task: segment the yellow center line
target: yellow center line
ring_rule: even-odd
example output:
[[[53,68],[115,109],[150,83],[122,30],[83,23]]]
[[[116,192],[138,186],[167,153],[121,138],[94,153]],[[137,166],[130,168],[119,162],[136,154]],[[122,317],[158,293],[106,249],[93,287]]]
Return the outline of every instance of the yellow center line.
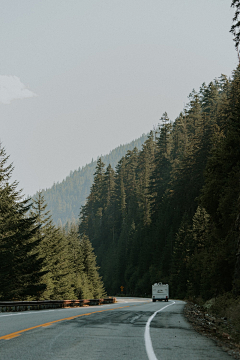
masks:
[[[87,316],[95,313],[99,313],[104,311],[108,311],[121,309],[123,308],[130,307],[130,305],[126,306],[120,307],[109,309],[107,309],[96,311],[89,313],[77,315],[61,319],[53,321],[35,326],[25,329],[15,332],[5,335],[0,337],[0,340],[8,340],[16,337],[21,335],[22,333],[41,327],[45,327],[50,326],[55,323],[62,321],[75,319],[75,318],[83,316]]]

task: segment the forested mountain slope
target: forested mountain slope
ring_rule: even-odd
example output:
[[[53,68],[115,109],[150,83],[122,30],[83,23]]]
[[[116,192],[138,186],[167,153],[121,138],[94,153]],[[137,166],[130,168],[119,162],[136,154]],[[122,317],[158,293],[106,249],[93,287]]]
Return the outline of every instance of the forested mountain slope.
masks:
[[[97,162],[96,160],[70,173],[70,174],[66,179],[59,183],[55,184],[50,188],[42,191],[42,195],[43,195],[50,211],[52,215],[53,222],[56,224],[60,224],[64,225],[67,221],[72,221],[78,219],[81,207],[85,202],[90,190],[91,185],[93,181],[93,176]],[[107,164],[111,164],[114,169],[120,159],[129,150],[131,150],[135,147],[140,149],[147,137],[144,133],[141,137],[127,144],[119,146],[106,155],[102,156],[103,161]],[[33,198],[37,196],[34,194]]]
[[[203,84],[198,92],[194,91],[190,94],[188,104],[172,125],[165,112],[162,118],[161,124],[156,132],[151,132],[140,151],[136,148],[126,153],[117,164],[115,171],[104,163],[104,159],[98,160],[91,192],[81,212],[80,235],[87,235],[93,245],[107,291],[111,294],[118,293],[121,285],[129,295],[142,295],[151,293],[151,284],[157,281],[170,283],[172,297],[200,297],[207,299],[231,291],[240,294],[239,227],[240,217],[240,65],[229,79],[223,75],[208,84]]]

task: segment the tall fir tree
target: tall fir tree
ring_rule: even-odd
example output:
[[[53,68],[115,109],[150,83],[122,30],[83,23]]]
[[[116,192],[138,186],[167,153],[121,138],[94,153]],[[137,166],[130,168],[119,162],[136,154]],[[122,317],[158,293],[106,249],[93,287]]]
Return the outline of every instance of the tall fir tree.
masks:
[[[67,241],[65,237],[61,232],[60,229],[53,225],[53,222],[49,211],[46,210],[47,206],[44,197],[41,192],[38,192],[37,197],[33,201],[32,212],[36,217],[39,228],[36,234],[36,238],[39,242],[38,250],[39,258],[43,259],[43,269],[46,273],[43,279],[47,286],[45,290],[41,295],[41,299],[67,299],[75,297],[74,290],[74,286],[72,283],[72,277],[69,254],[67,250]]]
[[[38,299],[46,287],[42,280],[45,273],[42,269],[43,260],[38,255],[36,249],[39,244],[39,240],[34,238],[39,228],[36,222],[36,216],[29,216],[29,212],[31,205],[28,200],[23,200],[20,191],[17,190],[17,182],[9,183],[12,174],[13,168],[12,164],[7,165],[8,159],[4,148],[1,145],[0,150],[0,285],[0,298],[3,300],[17,300]]]

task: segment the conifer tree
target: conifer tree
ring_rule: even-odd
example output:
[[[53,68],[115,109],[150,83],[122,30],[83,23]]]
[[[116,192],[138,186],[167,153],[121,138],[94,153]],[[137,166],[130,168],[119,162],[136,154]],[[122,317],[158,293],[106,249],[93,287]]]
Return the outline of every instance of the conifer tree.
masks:
[[[33,199],[33,204],[32,211],[36,218],[39,228],[36,236],[39,242],[38,250],[40,258],[44,259],[43,270],[47,272],[43,279],[47,286],[45,292],[41,295],[41,299],[61,299],[74,298],[74,286],[71,281],[72,277],[69,255],[67,245],[67,241],[63,233],[61,233],[60,229],[55,227],[53,224],[50,212],[46,210],[47,205],[41,192],[38,191],[37,198]]]
[[[84,262],[82,249],[79,234],[78,228],[78,224],[74,222],[70,223],[68,222],[63,230],[63,236],[66,237],[69,256],[69,283],[71,283],[74,290],[74,298],[81,299],[86,299],[92,297],[90,286],[90,282],[84,270]]]
[[[152,208],[151,213],[152,211],[152,219],[156,220],[162,199],[167,187],[168,182],[169,180],[171,167],[170,158],[171,147],[169,139],[170,139],[171,124],[166,111],[160,119],[161,123],[159,126],[159,137],[157,138],[155,156],[155,165],[151,180],[151,191],[153,195]]]
[[[93,297],[94,298],[100,298],[104,296],[105,296],[105,292],[103,284],[98,272],[99,268],[97,265],[96,260],[96,255],[94,254],[92,246],[87,236],[83,236],[80,241],[80,245],[82,254],[83,266],[83,270],[88,282],[89,292],[89,296]]]
[[[188,217],[184,217],[177,232],[174,246],[172,259],[171,264],[171,268],[170,285],[173,292],[173,296],[178,296],[184,298],[187,293],[188,285],[189,274],[188,270],[189,256],[189,247],[190,229],[188,221]]]
[[[137,174],[137,177],[139,185],[138,193],[139,203],[140,209],[142,209],[143,215],[143,224],[146,226],[150,225],[151,221],[151,200],[152,198],[150,190],[151,178],[154,168],[154,159],[155,145],[153,132],[151,131],[148,138],[143,145],[142,150],[139,155]]]
[[[104,164],[100,157],[97,162],[96,170],[95,170],[93,183],[91,187],[89,197],[88,195],[86,204],[82,208],[80,214],[81,219],[79,227],[80,235],[86,234],[91,240],[94,245],[97,245],[97,239],[101,231],[102,220],[103,210],[104,205],[103,204],[104,199],[103,198],[104,170]]]
[[[12,174],[13,168],[12,164],[7,165],[8,157],[4,149],[1,145],[0,150],[0,298],[3,300],[25,300],[31,298],[37,298],[44,290],[46,286],[41,280],[45,273],[42,269],[42,259],[39,258],[36,249],[40,241],[33,239],[38,230],[36,222],[36,217],[28,215],[31,205],[28,200],[23,200],[20,191],[16,191],[17,182],[9,183]]]
[[[236,9],[233,21],[234,22],[230,30],[230,31],[234,36],[235,47],[238,54],[238,58],[240,63],[239,49],[240,37],[240,21],[239,17],[240,11],[240,1],[238,0],[232,0],[231,7],[235,7]]]

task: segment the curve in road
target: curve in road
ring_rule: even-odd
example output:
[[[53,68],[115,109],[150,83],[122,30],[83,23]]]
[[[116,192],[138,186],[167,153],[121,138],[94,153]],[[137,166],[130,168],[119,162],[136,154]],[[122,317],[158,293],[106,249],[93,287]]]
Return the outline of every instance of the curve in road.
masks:
[[[44,311],[36,311],[18,313],[0,314],[0,360],[7,360],[91,360],[148,360],[180,360],[184,359],[204,360],[208,359],[225,360],[232,359],[229,355],[223,351],[207,338],[196,333],[191,326],[185,319],[183,315],[184,301],[176,301],[169,304],[158,302],[154,303],[147,299],[126,298],[119,299],[117,304],[105,305],[92,307],[63,309]]]

